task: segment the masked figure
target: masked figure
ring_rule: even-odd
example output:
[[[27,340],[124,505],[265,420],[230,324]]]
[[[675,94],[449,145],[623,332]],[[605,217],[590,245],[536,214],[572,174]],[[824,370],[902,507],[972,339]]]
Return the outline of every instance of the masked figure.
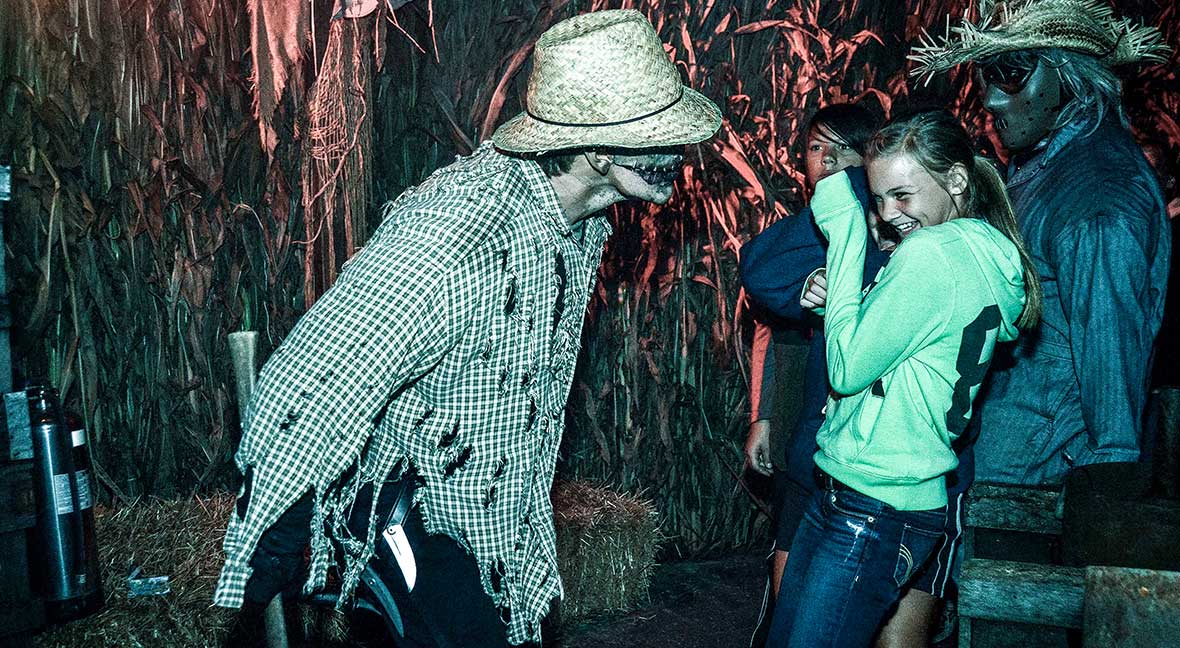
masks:
[[[1007,185],[1021,229],[1037,267],[1044,289],[1044,314],[1039,331],[998,352],[976,416],[976,471],[979,480],[1013,484],[1059,484],[1072,468],[1099,462],[1136,462],[1145,444],[1143,422],[1154,339],[1161,326],[1171,246],[1163,198],[1152,169],[1132,138],[1121,105],[1121,85],[1111,68],[1123,64],[1163,62],[1168,52],[1157,30],[1115,17],[1111,9],[1093,0],[1029,0],[1004,3],[982,2],[980,23],[965,22],[941,39],[927,41],[910,56],[919,63],[915,73],[926,75],[971,61],[996,134],[1010,154]]]

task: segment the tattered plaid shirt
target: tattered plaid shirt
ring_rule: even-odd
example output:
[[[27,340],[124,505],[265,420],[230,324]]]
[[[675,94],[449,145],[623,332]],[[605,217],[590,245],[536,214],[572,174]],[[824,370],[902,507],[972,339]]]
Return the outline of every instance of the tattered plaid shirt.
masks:
[[[314,491],[311,574],[304,589],[322,588],[331,551],[324,529],[342,543],[349,555],[343,582],[349,594],[373,546],[343,529],[358,488],[413,465],[425,483],[417,497],[428,533],[446,533],[474,552],[484,589],[508,617],[508,638],[513,644],[539,640],[539,622],[561,591],[549,494],[584,315],[610,226],[603,217],[593,217],[571,230],[550,182],[535,162],[505,156],[486,144],[472,155],[442,169],[386,206],[383,223],[367,246],[352,259],[333,287],[304,316],[265,365],[251,401],[237,464],[254,472],[246,518],[231,519],[224,543],[226,559],[214,600],[219,605],[239,608],[251,570],[249,562],[261,534],[305,492]]]

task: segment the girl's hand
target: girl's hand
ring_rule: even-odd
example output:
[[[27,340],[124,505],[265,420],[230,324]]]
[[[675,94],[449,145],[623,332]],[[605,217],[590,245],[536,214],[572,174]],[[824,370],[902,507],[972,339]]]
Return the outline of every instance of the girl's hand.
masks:
[[[882,220],[875,211],[870,211],[868,215],[868,225],[871,235],[881,251],[886,252],[892,252],[900,241],[901,237],[895,228],[888,223]]]
[[[800,303],[804,308],[813,309],[823,308],[826,303],[826,270],[822,268],[811,274],[807,281],[802,295],[800,299]]]

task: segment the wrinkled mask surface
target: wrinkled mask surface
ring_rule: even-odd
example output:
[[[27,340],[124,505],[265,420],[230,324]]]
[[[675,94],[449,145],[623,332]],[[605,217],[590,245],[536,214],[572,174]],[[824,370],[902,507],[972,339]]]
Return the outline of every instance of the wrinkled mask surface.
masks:
[[[1032,149],[1053,131],[1065,100],[1061,82],[1056,71],[1037,56],[1027,52],[1016,52],[997,56],[979,63],[976,68],[977,80],[983,92],[983,104],[993,118],[993,126],[1001,142],[1009,151],[1016,152]]]

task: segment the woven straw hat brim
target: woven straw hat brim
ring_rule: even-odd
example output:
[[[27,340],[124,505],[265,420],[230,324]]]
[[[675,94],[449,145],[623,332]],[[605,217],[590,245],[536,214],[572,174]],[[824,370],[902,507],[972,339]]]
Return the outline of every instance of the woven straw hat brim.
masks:
[[[708,139],[717,131],[721,123],[721,114],[716,104],[691,88],[684,87],[681,99],[670,107],[648,117],[627,123],[607,125],[559,125],[536,119],[526,113],[521,113],[499,127],[493,135],[493,141],[498,148],[506,152],[539,154],[558,150],[597,147],[626,148],[644,148],[692,144]]]
[[[1059,48],[1094,56],[1111,66],[1139,63],[1165,62],[1170,51],[1158,29],[1114,17],[1112,9],[1100,0],[1028,0],[1024,2],[983,3],[981,8],[984,18],[977,24],[965,20],[957,27],[947,29],[946,35],[937,40],[926,33],[908,57],[918,63],[910,75],[927,77],[966,62],[981,60],[1002,53],[1033,49]]]

